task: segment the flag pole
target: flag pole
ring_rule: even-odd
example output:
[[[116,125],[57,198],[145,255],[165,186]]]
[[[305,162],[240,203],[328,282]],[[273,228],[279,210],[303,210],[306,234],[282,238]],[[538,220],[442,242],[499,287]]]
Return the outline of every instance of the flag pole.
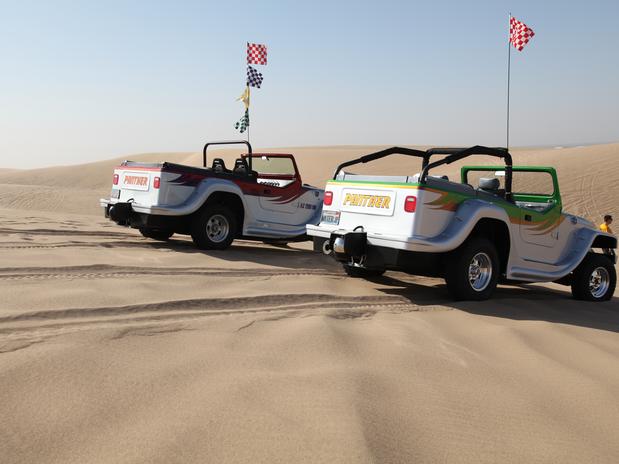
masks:
[[[248,123],[247,128],[247,142],[250,143],[250,135],[249,131],[250,131],[249,110],[249,105],[248,105],[246,109],[247,111],[249,125]],[[246,80],[247,91],[248,103],[250,104],[251,103],[249,82],[247,81]],[[245,67],[249,66],[249,42],[246,42],[247,63]]]
[[[251,124],[249,116],[249,107],[248,105],[247,112],[248,117],[247,134],[247,141],[249,144],[250,140],[250,126]],[[250,87],[251,86],[247,85],[248,95],[248,102],[252,103],[251,102],[250,93]]]
[[[507,93],[507,114],[506,137],[506,149],[509,150],[509,128],[510,106],[510,75],[511,53],[511,35],[509,35],[511,30],[511,12],[509,13],[508,28],[508,60]]]

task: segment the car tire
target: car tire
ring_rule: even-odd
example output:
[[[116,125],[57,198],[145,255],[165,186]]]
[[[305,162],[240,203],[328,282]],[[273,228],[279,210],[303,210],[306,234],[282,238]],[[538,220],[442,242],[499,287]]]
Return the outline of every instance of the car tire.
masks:
[[[489,299],[497,285],[500,272],[500,264],[498,254],[494,245],[488,239],[477,237],[468,240],[461,246],[448,255],[446,264],[445,279],[448,290],[455,300],[474,300],[479,301]]]
[[[571,286],[573,297],[578,300],[593,301],[607,301],[611,299],[614,293],[616,285],[616,273],[615,266],[609,258],[601,254],[589,253],[583,260],[573,273]]]
[[[169,230],[163,229],[155,229],[139,228],[140,232],[144,237],[160,241],[167,241],[173,236],[174,232]]]
[[[343,265],[344,270],[349,277],[358,278],[373,278],[382,276],[385,272],[385,270],[375,269],[368,269],[363,267],[353,266],[346,264]]]
[[[227,207],[220,205],[214,205],[206,207],[197,214],[191,224],[191,236],[195,245],[201,249],[223,250],[229,247],[235,238],[237,229],[237,222],[235,214]]]

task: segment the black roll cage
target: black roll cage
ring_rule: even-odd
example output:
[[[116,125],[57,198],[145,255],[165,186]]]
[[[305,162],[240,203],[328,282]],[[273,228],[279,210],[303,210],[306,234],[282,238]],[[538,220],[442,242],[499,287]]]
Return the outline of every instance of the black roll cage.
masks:
[[[488,147],[478,145],[468,148],[432,148],[424,151],[420,150],[398,147],[393,147],[363,156],[359,158],[342,163],[337,167],[333,176],[334,181],[342,169],[349,166],[361,163],[365,163],[389,156],[395,154],[418,157],[422,158],[422,170],[419,179],[419,183],[425,184],[430,170],[442,165],[450,164],[470,156],[479,155],[483,155],[492,156],[504,159],[505,163],[505,197],[508,201],[512,199],[512,168],[513,164],[511,155],[506,148],[498,147]],[[448,155],[444,158],[430,163],[430,158],[436,155]]]
[[[399,154],[409,156],[420,157],[423,159],[422,163],[422,167],[427,166],[431,155],[424,151],[394,146],[377,152],[362,156],[362,157],[345,162],[339,165],[336,169],[333,178],[335,180],[339,172],[344,168],[356,164],[369,162],[388,156],[395,154]]]
[[[249,159],[248,163],[249,173],[253,172],[252,171],[252,148],[249,142],[250,141],[241,140],[237,141],[222,141],[208,142],[204,145],[203,152],[203,167],[206,168],[207,166],[207,150],[209,146],[216,145],[223,145],[242,144],[246,145],[248,150],[247,154],[250,156],[246,157]]]

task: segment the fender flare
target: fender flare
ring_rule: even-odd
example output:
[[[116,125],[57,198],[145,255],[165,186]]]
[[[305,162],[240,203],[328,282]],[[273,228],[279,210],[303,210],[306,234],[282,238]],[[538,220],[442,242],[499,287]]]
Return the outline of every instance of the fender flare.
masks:
[[[566,275],[575,270],[581,263],[594,246],[595,240],[599,237],[608,237],[611,242],[613,238],[616,247],[616,237],[598,230],[584,227],[578,230],[577,230],[567,248],[571,251],[565,254],[556,265],[564,268],[562,272]]]
[[[479,222],[484,219],[493,219],[503,222],[507,227],[510,240],[510,256],[514,241],[512,234],[509,217],[504,209],[490,202],[478,199],[471,199],[464,201],[459,205],[450,221],[442,232],[436,236],[425,240],[428,245],[432,247],[433,251],[440,252],[449,252],[461,246],[469,237]]]
[[[214,183],[212,179],[206,179],[200,184],[196,190],[187,200],[188,203],[195,195],[196,199],[191,202],[192,206],[192,211],[188,214],[191,214],[201,209],[204,205],[208,203],[210,198],[214,195],[221,193],[225,193],[234,195],[238,197],[243,207],[243,213],[246,214],[248,209],[244,194],[238,185],[231,182],[223,182],[216,180]]]
[[[617,249],[617,237],[611,234],[602,231],[598,231],[594,236],[593,241],[591,245],[592,248],[602,248]]]
[[[199,210],[207,201],[212,194],[222,192],[229,193],[237,195],[240,199],[246,214],[249,210],[244,194],[239,186],[232,182],[224,180],[210,178],[202,181],[184,202],[177,205],[156,206],[148,208],[144,208],[144,211],[140,211],[141,207],[138,205],[133,205],[133,209],[137,212],[143,212],[149,214],[154,214],[170,216],[187,216],[192,214]]]

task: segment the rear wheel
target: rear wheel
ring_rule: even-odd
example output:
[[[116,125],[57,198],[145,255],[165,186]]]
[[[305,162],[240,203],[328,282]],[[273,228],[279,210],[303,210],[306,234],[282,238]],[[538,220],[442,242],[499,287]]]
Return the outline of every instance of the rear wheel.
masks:
[[[356,278],[367,278],[378,277],[382,276],[385,272],[385,270],[369,269],[362,267],[349,265],[348,263],[343,265],[344,270],[348,276]]]
[[[204,208],[195,218],[191,226],[191,235],[195,245],[201,249],[214,249],[221,250],[229,247],[234,239],[237,229],[237,223],[235,215],[229,208],[221,205],[214,205]]]
[[[605,256],[597,254],[589,254],[583,260],[573,274],[572,279],[572,293],[574,298],[579,300],[594,301],[606,301],[611,299],[614,293],[616,284],[616,271],[612,261]]]
[[[495,247],[490,241],[484,238],[473,238],[449,255],[444,277],[449,291],[456,300],[486,300],[491,296],[497,285],[499,274],[499,258]]]
[[[160,241],[165,241],[169,240],[174,233],[173,231],[162,229],[154,229],[140,228],[139,230],[144,237],[149,238]]]

